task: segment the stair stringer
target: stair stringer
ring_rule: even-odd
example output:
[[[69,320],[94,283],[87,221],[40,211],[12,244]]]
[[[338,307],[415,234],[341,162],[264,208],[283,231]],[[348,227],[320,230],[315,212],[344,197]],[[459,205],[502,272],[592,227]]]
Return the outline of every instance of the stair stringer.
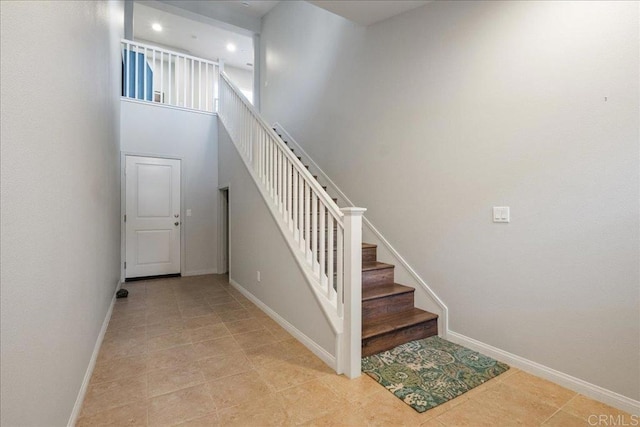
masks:
[[[367,218],[363,215],[363,242],[374,243],[378,245],[378,260],[395,265],[395,271],[396,281],[415,288],[415,305],[419,308],[439,315],[439,322],[438,335],[445,338],[448,330],[448,309],[446,305],[383,235]],[[277,122],[272,125],[288,144],[299,156],[303,157],[304,163],[309,164],[312,169],[333,194],[337,195],[339,206],[356,206],[313,160],[309,155],[285,129]]]

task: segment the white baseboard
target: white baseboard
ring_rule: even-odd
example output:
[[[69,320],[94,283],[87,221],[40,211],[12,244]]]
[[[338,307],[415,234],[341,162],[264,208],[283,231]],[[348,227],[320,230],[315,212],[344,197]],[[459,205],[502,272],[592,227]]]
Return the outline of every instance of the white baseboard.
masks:
[[[106,332],[109,324],[116,299],[116,292],[122,287],[122,283],[120,280],[116,286],[112,300],[103,322],[101,329],[95,344],[94,349],[75,403],[70,417],[68,423],[68,427],[73,427],[77,422],[88,387],[90,381],[93,373],[99,352]]]
[[[333,369],[337,371],[337,362],[336,357],[328,352],[314,341],[296,328],[252,294],[234,280],[230,278],[229,281],[231,285],[281,326],[291,334],[306,347],[329,366]]]
[[[495,359],[532,374],[541,377],[589,397],[635,415],[640,415],[640,402],[617,393],[564,373],[484,343],[468,337],[450,330],[446,332],[448,340],[480,352]]]
[[[197,270],[185,272],[181,274],[183,277],[194,276],[204,275],[213,274],[218,274],[217,269],[205,269],[201,270]]]

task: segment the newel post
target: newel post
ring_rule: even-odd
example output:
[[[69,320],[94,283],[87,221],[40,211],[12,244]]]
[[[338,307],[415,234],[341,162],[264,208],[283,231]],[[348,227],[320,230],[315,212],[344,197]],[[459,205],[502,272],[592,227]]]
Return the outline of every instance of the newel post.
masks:
[[[350,378],[355,378],[361,375],[361,350],[362,328],[362,278],[362,217],[366,209],[353,207],[354,208],[342,208],[344,225],[344,247],[343,254],[344,262],[343,266],[344,274],[344,305],[343,360],[344,374]]]

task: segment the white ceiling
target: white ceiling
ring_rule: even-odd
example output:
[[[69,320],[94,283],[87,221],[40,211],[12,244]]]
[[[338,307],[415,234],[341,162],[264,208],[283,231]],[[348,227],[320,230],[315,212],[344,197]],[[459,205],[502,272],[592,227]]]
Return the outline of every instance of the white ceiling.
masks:
[[[330,0],[326,1],[310,1],[310,3],[362,25],[370,25],[424,5],[430,2],[430,0],[413,1],[397,0],[388,1],[378,0]]]
[[[252,71],[254,58],[252,37],[233,25],[227,25],[223,22],[204,18],[213,16],[230,18],[243,16],[257,21],[277,5],[280,1],[262,0],[240,0],[206,1],[186,0],[178,1],[165,0],[161,1],[135,1],[134,6],[134,39],[147,42],[195,56],[216,61],[221,58],[229,65]],[[427,4],[430,0],[409,1],[405,0],[326,0],[309,2],[361,25],[369,25],[421,6]],[[160,32],[154,31],[151,27],[153,23],[160,23],[164,29]],[[228,43],[234,43],[237,47],[236,52],[229,52],[226,47]]]
[[[279,1],[265,0],[226,0],[222,1],[200,1],[200,8],[204,11],[208,10],[214,13],[218,11],[221,5],[228,10],[238,14],[247,15],[256,18],[260,18],[270,11],[274,7],[279,3]]]
[[[251,70],[254,68],[245,64],[254,62],[253,45],[253,39],[247,36],[198,21],[193,20],[174,14],[134,2],[134,40],[146,41],[198,57],[216,61],[221,58],[229,65],[245,69]],[[151,27],[153,23],[160,23],[164,29],[160,32],[154,31]],[[234,43],[238,49],[234,52],[229,52],[226,47],[228,43]],[[245,7],[236,1],[227,3],[237,3],[241,8],[250,9],[252,7]],[[267,5],[260,5],[261,11]],[[258,0],[250,3],[263,3]],[[255,11],[251,13],[261,13]]]

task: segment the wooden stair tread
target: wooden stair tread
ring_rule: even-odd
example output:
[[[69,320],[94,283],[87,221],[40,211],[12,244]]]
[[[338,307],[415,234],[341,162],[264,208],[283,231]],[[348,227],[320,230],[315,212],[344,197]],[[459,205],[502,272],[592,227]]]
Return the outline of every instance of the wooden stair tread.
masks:
[[[362,330],[362,340],[418,324],[439,318],[437,314],[431,313],[414,307],[413,309],[392,314],[388,316],[382,317],[376,320],[363,325]]]
[[[414,288],[399,284],[393,283],[394,284],[383,285],[375,287],[369,288],[364,288],[362,291],[362,301],[367,301],[380,298],[406,293],[414,292],[416,290]]]
[[[394,264],[389,264],[376,261],[376,262],[363,263],[362,266],[362,271],[367,271],[383,269],[388,268],[395,268]]]

